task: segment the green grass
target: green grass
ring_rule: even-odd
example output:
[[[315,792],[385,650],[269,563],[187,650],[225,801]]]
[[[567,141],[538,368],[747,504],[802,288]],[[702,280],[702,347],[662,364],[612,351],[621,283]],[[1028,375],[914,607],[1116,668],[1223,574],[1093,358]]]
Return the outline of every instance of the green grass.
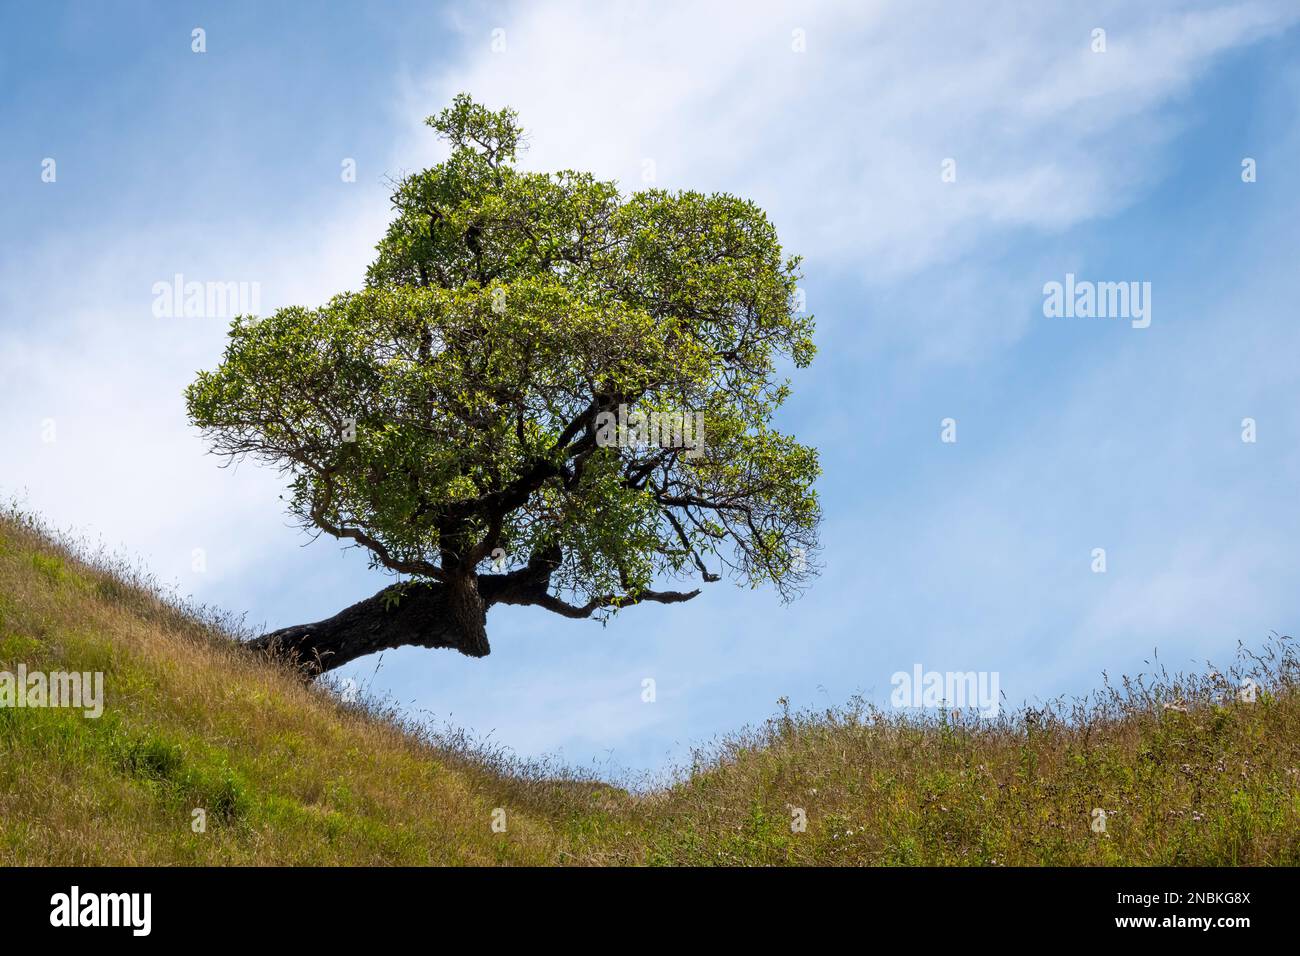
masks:
[[[239,626],[228,617],[166,599],[148,576],[49,535],[29,516],[0,517],[0,670],[103,671],[106,697],[103,717],[88,720],[79,710],[0,708],[0,864],[364,864],[1295,865],[1300,862],[1300,716],[1295,645],[1278,637],[1221,674],[1154,675],[1104,688],[1089,699],[983,721],[959,714],[921,720],[878,711],[860,701],[818,713],[781,713],[764,725],[707,745],[671,780],[625,788],[469,744],[465,736],[414,729],[376,703],[344,704],[330,687],[305,687],[286,670],[245,653],[231,640]],[[1237,699],[1236,689],[1247,675],[1262,687],[1253,704]],[[1105,833],[1092,832],[1092,813],[1107,812]]]

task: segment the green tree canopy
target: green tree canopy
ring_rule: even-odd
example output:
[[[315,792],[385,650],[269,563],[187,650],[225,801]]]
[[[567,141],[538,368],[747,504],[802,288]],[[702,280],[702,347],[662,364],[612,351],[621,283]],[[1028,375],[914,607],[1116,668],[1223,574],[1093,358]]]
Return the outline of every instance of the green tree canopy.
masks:
[[[187,391],[187,411],[220,455],[275,464],[290,480],[289,510],[303,525],[367,548],[374,564],[409,579],[328,620],[266,634],[260,643],[292,653],[317,672],[369,651],[408,642],[487,654],[486,611],[494,603],[532,604],[571,617],[602,617],[632,603],[686,601],[699,591],[655,590],[661,578],[714,581],[727,574],[748,585],[771,584],[789,599],[813,574],[819,508],[813,484],[819,472],[816,452],[772,428],[772,416],[790,392],[777,362],[806,366],[814,355],[812,318],[795,307],[800,260],[784,255],[771,222],[753,203],[725,194],[647,190],[628,195],[584,172],[533,173],[515,167],[523,135],[512,110],[493,112],[463,95],[428,123],[451,145],[447,161],[399,180],[392,195],[395,214],[360,291],[339,295],[320,308],[287,307],[266,318],[236,318],[220,366],[200,374]]]

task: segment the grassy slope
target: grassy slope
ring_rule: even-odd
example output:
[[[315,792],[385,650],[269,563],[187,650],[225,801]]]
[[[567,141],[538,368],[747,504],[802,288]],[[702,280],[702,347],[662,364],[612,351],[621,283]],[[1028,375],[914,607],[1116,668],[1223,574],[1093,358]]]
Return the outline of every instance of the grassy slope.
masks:
[[[787,714],[711,748],[679,782],[636,797],[597,782],[566,778],[402,729],[386,716],[343,704],[327,690],[303,687],[283,671],[251,658],[129,576],[85,564],[23,522],[0,518],[0,669],[104,671],[107,703],[98,721],[69,710],[0,708],[0,864],[547,864],[551,863],[1112,864],[1300,864],[1300,713],[1294,645],[1284,638],[1245,665],[1266,688],[1252,705],[1231,699],[1240,675],[1158,679],[1105,692],[1065,713],[987,721],[905,720],[858,707],[817,714]],[[1094,806],[1110,813],[1106,834],[1093,834],[1089,824]],[[207,810],[207,832],[192,832],[191,810]],[[792,807],[806,812],[807,831],[791,832]],[[506,832],[492,832],[493,809],[506,811]]]

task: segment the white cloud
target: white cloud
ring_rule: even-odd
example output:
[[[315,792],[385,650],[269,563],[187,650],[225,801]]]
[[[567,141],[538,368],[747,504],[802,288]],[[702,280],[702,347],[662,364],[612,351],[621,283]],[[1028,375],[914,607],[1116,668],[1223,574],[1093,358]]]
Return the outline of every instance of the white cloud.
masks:
[[[260,283],[262,311],[293,303],[316,303],[360,283],[371,248],[385,221],[383,202],[336,207],[327,223],[288,223],[274,229],[255,223],[244,232],[203,222],[171,222],[134,233],[97,234],[88,230],[71,243],[64,238],[33,249],[0,271],[6,320],[0,331],[0,444],[5,451],[0,493],[19,496],[53,523],[103,538],[106,546],[142,556],[164,581],[178,583],[183,590],[209,594],[223,581],[233,582],[263,566],[263,546],[284,551],[302,539],[284,527],[277,476],[262,467],[220,471],[186,420],[182,393],[198,369],[212,366],[220,354],[229,317],[159,318],[153,314],[153,284],[183,274],[187,280]],[[208,569],[199,576],[193,570],[193,551],[204,550]],[[54,421],[53,442],[43,425]],[[86,247],[105,250],[85,257]]]
[[[885,280],[960,256],[1007,229],[1059,230],[1121,208],[1160,171],[1159,149],[1176,129],[1161,108],[1188,89],[1218,54],[1282,29],[1300,17],[1295,6],[1279,3],[1165,5],[1093,4],[1085,11],[1049,4],[875,3],[851,5],[695,4],[521,4],[509,14],[466,23],[467,61],[409,89],[410,116],[421,117],[464,89],[489,105],[516,107],[531,135],[530,167],[588,169],[640,189],[643,159],[654,159],[663,186],[729,190],[752,197],[771,212],[790,248],[871,280]],[[1107,52],[1091,53],[1091,29],[1099,24],[1108,30]],[[947,157],[957,160],[957,182],[942,183],[939,164]],[[412,151],[429,151],[427,129],[411,133]],[[489,33],[504,28],[507,48],[492,53]],[[806,31],[807,52],[792,51],[794,29]]]

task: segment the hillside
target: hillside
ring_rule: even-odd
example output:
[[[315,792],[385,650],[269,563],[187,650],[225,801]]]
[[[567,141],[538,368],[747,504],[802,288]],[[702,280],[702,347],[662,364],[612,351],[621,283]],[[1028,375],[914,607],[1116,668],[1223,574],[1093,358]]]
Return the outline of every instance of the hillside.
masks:
[[[0,706],[0,864],[1290,864],[1300,863],[1300,716],[1295,645],[1279,637],[1224,675],[1147,677],[1046,712],[1008,715],[993,722],[949,717],[921,721],[880,713],[862,704],[820,713],[783,713],[760,728],[707,747],[675,781],[633,793],[475,748],[461,739],[412,729],[374,705],[345,704],[331,688],[305,687],[291,674],[237,648],[221,618],[165,599],[146,577],[49,536],[31,519],[15,513],[0,519],[0,672],[104,672],[104,714],[94,720],[73,709]],[[1247,675],[1261,686],[1254,702],[1238,701],[1236,691]],[[1106,810],[1105,833],[1093,833],[1093,809]],[[797,809],[807,817],[803,833],[790,827]],[[191,826],[196,808],[206,815],[204,833]]]

